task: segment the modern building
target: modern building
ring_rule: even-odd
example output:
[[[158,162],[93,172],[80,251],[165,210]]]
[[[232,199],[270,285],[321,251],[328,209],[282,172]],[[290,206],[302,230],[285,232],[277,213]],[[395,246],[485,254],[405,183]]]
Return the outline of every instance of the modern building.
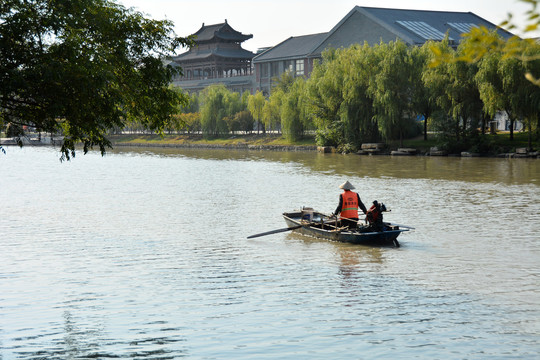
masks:
[[[302,36],[292,37],[256,56],[253,61],[255,69],[255,79],[257,90],[261,90],[264,94],[269,95],[272,81],[280,77],[283,72],[291,72],[295,77],[300,76],[308,77],[313,70],[314,62],[320,60],[322,54],[312,51],[319,46],[328,35],[328,33],[315,34]]]
[[[247,35],[234,30],[226,21],[222,23],[213,25],[204,25],[193,35],[195,43],[188,51],[173,58],[172,63],[182,67],[183,75],[174,79],[173,84],[191,92],[199,92],[211,84],[224,83],[230,90],[242,93],[246,90],[251,92],[254,87],[254,79],[251,62],[255,54],[242,48],[242,42],[252,38],[251,34]]]
[[[461,35],[470,31],[472,27],[484,26],[489,29],[497,29],[494,24],[470,12],[456,12],[377,8],[356,6],[332,29],[326,33],[292,37],[267,50],[254,58],[255,76],[256,89],[262,91],[266,94],[270,93],[273,80],[277,78],[285,71],[289,71],[295,76],[302,76],[309,77],[315,61],[321,59],[323,51],[330,48],[348,47],[354,44],[362,44],[366,42],[371,45],[398,40],[402,41],[411,46],[420,46],[430,40],[440,41],[444,39],[447,33],[451,45],[457,47],[461,39]],[[505,38],[512,37],[511,33],[498,29],[499,34]]]

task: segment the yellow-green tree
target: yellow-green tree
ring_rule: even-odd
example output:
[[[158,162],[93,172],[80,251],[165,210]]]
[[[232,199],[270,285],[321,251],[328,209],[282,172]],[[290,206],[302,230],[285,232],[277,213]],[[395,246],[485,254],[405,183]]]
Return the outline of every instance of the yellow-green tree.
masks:
[[[279,130],[281,122],[281,111],[282,101],[284,96],[284,92],[280,89],[274,89],[268,99],[265,103],[263,109],[262,119],[264,124],[270,129],[277,129]]]
[[[261,91],[257,91],[254,95],[250,95],[248,98],[248,109],[255,120],[257,125],[257,134],[259,134],[260,125],[263,117],[263,109],[266,101],[264,96]],[[266,133],[264,123],[262,127],[264,133]]]
[[[440,52],[436,45],[432,49],[436,56],[433,58],[433,66],[442,62],[457,61],[476,62],[486,56],[493,51],[500,52],[504,58],[515,58],[524,62],[540,60],[540,52],[529,52],[530,48],[535,45],[535,39],[530,38],[526,39],[522,39],[518,36],[513,36],[506,40],[501,37],[496,31],[490,30],[483,26],[478,27],[473,27],[469,33],[464,34],[464,38],[468,44],[463,50],[460,57],[456,58],[451,58]],[[520,30],[525,34],[529,34],[540,29],[540,14],[538,8],[538,0],[519,0],[532,6],[526,13],[526,24],[520,26],[514,23],[512,14],[510,13],[508,19],[499,25],[505,28],[511,31],[516,30]],[[525,70],[522,75],[529,81],[537,86],[540,86],[540,73],[529,70]]]

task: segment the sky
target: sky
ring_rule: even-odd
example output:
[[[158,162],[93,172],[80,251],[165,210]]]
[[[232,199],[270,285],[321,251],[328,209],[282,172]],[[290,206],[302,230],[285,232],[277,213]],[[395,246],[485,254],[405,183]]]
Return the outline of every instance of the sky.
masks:
[[[298,36],[325,32],[329,31],[356,6],[428,10],[471,12],[497,25],[508,18],[508,13],[513,14],[514,23],[521,29],[526,22],[525,14],[532,6],[517,0],[457,0],[447,1],[421,0],[370,0],[212,0],[115,0],[127,8],[132,7],[151,18],[159,20],[167,19],[173,22],[176,35],[184,37],[192,34],[200,29],[203,23],[207,25],[222,23],[226,20],[236,30],[244,34],[252,34],[253,38],[244,42],[243,48],[255,52],[260,48],[274,46],[292,36]],[[536,31],[535,33],[528,33],[527,37],[540,36]],[[518,31],[511,31],[517,35],[524,35]]]

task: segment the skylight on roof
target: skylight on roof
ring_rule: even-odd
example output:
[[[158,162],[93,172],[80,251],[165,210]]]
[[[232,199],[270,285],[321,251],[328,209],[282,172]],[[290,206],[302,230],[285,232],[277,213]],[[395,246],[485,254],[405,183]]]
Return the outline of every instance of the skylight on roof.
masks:
[[[470,32],[472,28],[477,27],[479,26],[473,23],[448,23],[448,26],[460,33],[468,33]]]
[[[428,24],[424,22],[420,21],[396,21],[396,23],[402,26],[425,40],[435,40],[439,41],[444,40],[445,34]],[[453,40],[451,37],[449,40]]]

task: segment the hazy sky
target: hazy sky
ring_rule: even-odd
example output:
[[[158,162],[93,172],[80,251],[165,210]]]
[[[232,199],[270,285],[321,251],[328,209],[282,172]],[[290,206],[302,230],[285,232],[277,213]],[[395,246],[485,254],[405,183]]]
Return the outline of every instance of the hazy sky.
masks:
[[[459,0],[447,1],[421,0],[380,0],[376,1],[358,0],[209,0],[117,0],[117,2],[127,7],[133,7],[155,19],[167,19],[174,22],[177,35],[186,36],[198,31],[204,22],[207,25],[221,23],[226,19],[235,30],[245,34],[252,34],[253,38],[243,43],[245,49],[255,51],[259,48],[276,45],[289,37],[330,31],[355,6],[454,11],[471,12],[495,24],[499,24],[507,18],[508,13],[513,13],[516,24],[522,26],[525,21],[525,12],[530,9],[529,5],[516,0]],[[539,36],[537,32],[528,36]],[[515,34],[522,35],[515,30]]]

